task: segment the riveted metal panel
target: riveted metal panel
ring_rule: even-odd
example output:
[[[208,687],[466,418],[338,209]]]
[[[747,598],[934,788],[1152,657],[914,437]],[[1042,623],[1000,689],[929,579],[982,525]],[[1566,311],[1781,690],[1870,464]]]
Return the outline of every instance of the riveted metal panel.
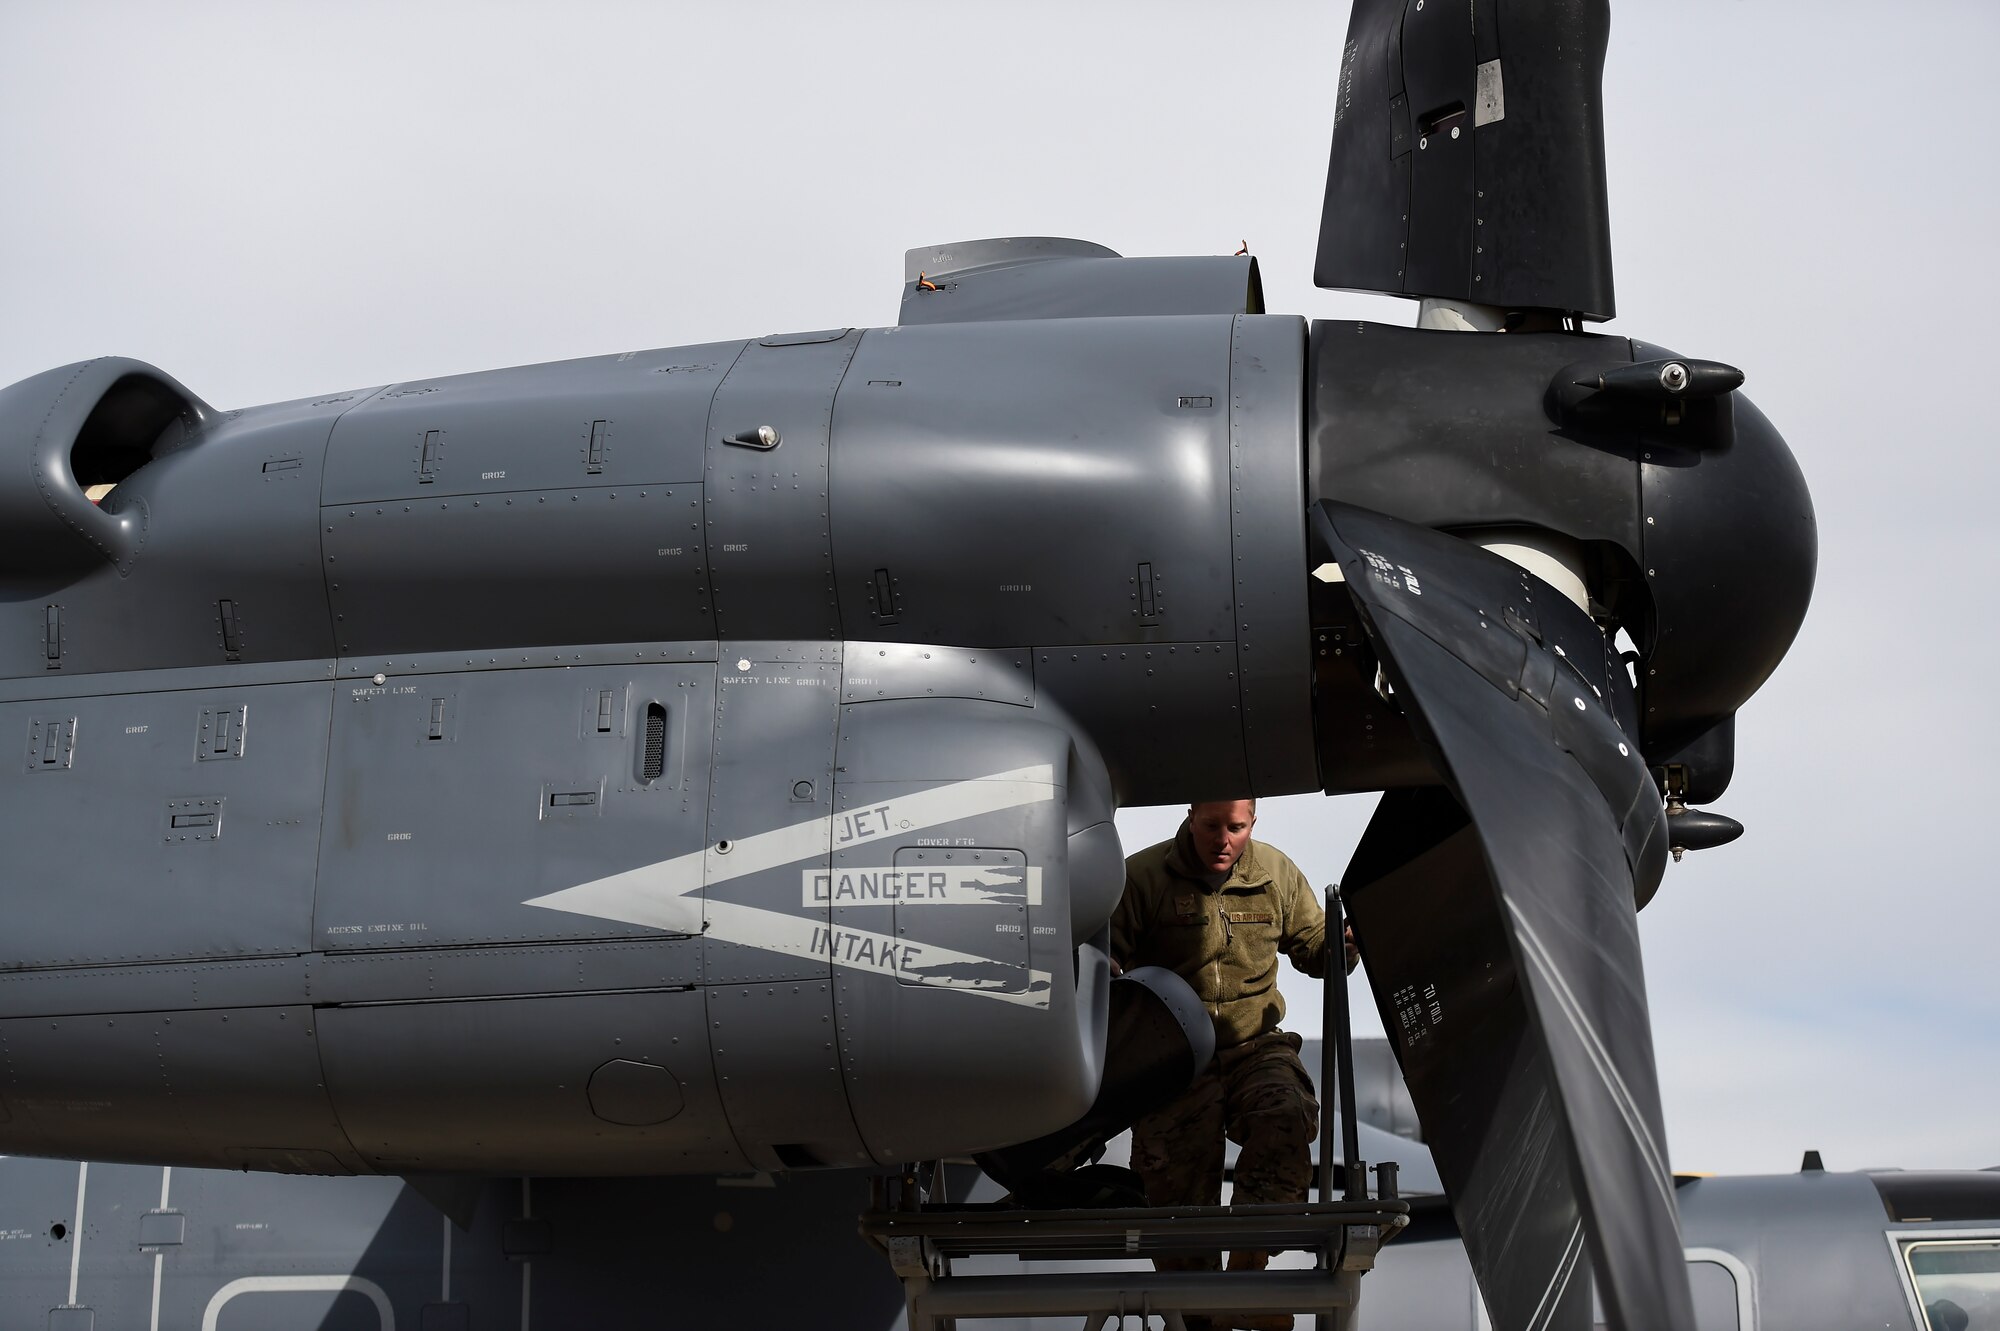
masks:
[[[32,1198],[35,1224],[24,1233],[0,1216],[0,1234],[14,1229],[4,1247],[30,1246],[66,1280],[78,1244],[82,1248],[75,1306],[53,1307],[66,1301],[64,1289],[28,1314],[12,1316],[5,1302],[0,1302],[0,1325],[30,1331],[118,1331],[150,1327],[153,1255],[136,1244],[139,1217],[158,1202],[162,1170],[154,1166],[123,1165],[100,1160],[90,1162],[86,1175],[76,1162],[60,1161],[55,1186]],[[0,1285],[13,1292],[18,1273],[0,1266]],[[66,1227],[63,1239],[52,1239],[53,1222]],[[9,1177],[2,1185],[10,1192],[18,1183]],[[83,1195],[80,1212],[75,1208],[79,1187]]]
[[[685,1098],[673,1073],[662,1065],[620,1058],[608,1060],[593,1071],[588,1084],[590,1103],[594,1113],[609,1122],[627,1126],[647,1126],[667,1121],[685,1109]]]
[[[1032,653],[1026,649],[969,649],[927,644],[864,642],[846,644],[841,697],[843,703],[934,697],[992,701],[1032,707],[1035,699]]]
[[[1235,643],[1182,643],[1135,646],[1087,645],[1036,649],[1035,667],[1039,689],[1071,715],[1088,720],[1091,736],[1102,749],[1121,806],[1246,797],[1250,789],[1242,731],[1237,652]]]
[[[1675,446],[1671,435],[1643,438],[1639,465],[1642,548],[1652,632],[1645,646],[1642,740],[1654,765],[1720,724],[1760,686],[1784,657],[1804,617],[1816,572],[1818,537],[1812,502],[1797,460],[1766,416],[1740,391],[1722,400],[1731,423],[1729,447],[1704,449]],[[1671,353],[1636,341],[1633,358],[1656,359]],[[1725,603],[1715,604],[1713,588],[1726,585],[1732,590]]]
[[[758,1168],[771,1170],[824,1165],[856,1166],[872,1163],[856,1130],[843,1085],[832,1015],[831,980],[712,986],[705,991],[715,1075],[731,1128],[746,1157]]]
[[[1228,514],[1217,500],[1228,484],[1229,316],[1027,320],[892,329],[869,332],[839,393],[832,471],[842,624],[847,637],[988,647],[1055,641],[1140,642],[1223,640],[1232,636]],[[882,624],[874,591],[878,568],[894,578],[896,623]],[[1140,604],[1139,564],[1152,564],[1158,612],[1149,623]]]
[[[186,1240],[186,1214],[176,1211],[151,1211],[138,1215],[138,1246],[152,1248],[181,1246]]]
[[[712,664],[490,671],[341,682],[334,698],[330,787],[313,939],[323,951],[366,950],[654,934],[657,924],[635,919],[624,895],[586,892],[534,904],[537,900],[656,864],[664,881],[680,871],[697,887],[714,698]],[[580,733],[579,710],[603,688],[624,690],[625,734]],[[644,726],[633,720],[655,703],[665,710],[669,768],[655,781],[642,780]],[[430,739],[433,701],[448,699],[452,718],[449,738]],[[592,803],[552,802],[587,795]]]
[[[1090,1014],[1079,1007],[1068,873],[1068,793],[1076,769],[1093,761],[1062,726],[1014,706],[950,698],[875,702],[842,708],[835,842],[828,873],[815,894],[830,902],[842,1063],[855,1118],[875,1160],[886,1163],[1036,1134],[1075,1120],[1096,1093],[1099,1067]],[[1118,884],[1091,884],[1087,895],[1101,901]],[[908,1093],[913,1083],[932,1088],[919,1100]]]
[[[321,509],[327,587],[335,619],[337,647],[343,657],[528,647],[713,638],[703,550],[700,538],[700,486],[694,483],[564,489],[353,504]]]
[[[29,774],[18,761],[0,765],[0,799],[13,826],[24,830],[10,851],[8,882],[16,887],[0,939],[0,969],[290,953],[308,950],[315,851],[323,790],[329,684],[319,683],[66,699],[60,714],[77,718],[71,766],[59,772]],[[247,721],[241,757],[223,762],[198,762],[203,714],[240,708]],[[21,745],[50,706],[31,702],[0,704],[0,731]],[[177,814],[192,822],[213,815],[207,826],[173,826]]]
[[[311,958],[294,955],[235,961],[201,960],[175,964],[120,965],[34,969],[0,973],[0,1017],[57,1016],[205,1008],[272,1007],[309,1001]]]
[[[723,663],[726,672],[733,661],[736,674],[752,674],[752,663],[811,664],[831,664],[838,667],[843,658],[843,645],[837,642],[770,640],[739,640],[731,642],[711,644],[714,658]]]
[[[703,974],[708,984],[824,979],[830,970],[824,932],[828,917],[825,904],[808,902],[801,885],[814,872],[824,872],[833,829],[833,752],[841,668],[838,660],[773,660],[778,656],[838,656],[835,644],[808,644],[808,650],[728,657],[732,647],[725,643],[715,703],[715,739],[704,872],[703,918]]]
[[[0,681],[0,702],[130,694],[176,692],[221,685],[238,687],[328,679],[334,676],[334,663],[329,659],[88,674],[38,676]]]
[[[308,1006],[0,1020],[0,1039],[16,1084],[34,1089],[9,1093],[17,1123],[0,1126],[0,1149],[13,1149],[17,1128],[33,1134],[37,1148],[68,1156],[302,1173],[346,1173],[364,1169],[336,1122],[322,1083],[316,1013]]]
[[[973,242],[908,251],[899,322],[903,326],[956,322],[1115,316],[1120,317],[1261,312],[1264,303],[1256,259],[1248,256],[1121,257],[1091,245],[1081,254],[1062,241],[1043,249],[1034,238]],[[931,269],[927,259],[941,254],[945,263]]]
[[[49,714],[30,719],[26,749],[23,759],[24,772],[55,774],[69,770],[74,760],[77,718],[73,715],[62,715],[58,709]]]
[[[101,511],[117,518],[133,536],[121,559],[112,552],[73,583],[0,599],[0,677],[192,667],[324,657],[331,653],[331,637],[313,519],[327,440],[341,406],[296,401],[218,415],[180,446],[139,467],[103,499]],[[46,654],[47,604],[60,605],[60,666],[53,672]],[[238,634],[233,653],[224,639],[219,602],[231,601]],[[296,464],[267,472],[272,462]]]
[[[747,1167],[729,1134],[710,1070],[700,990],[338,1008],[321,1013],[326,1079],[342,1120],[362,1156],[382,1172],[466,1171],[580,1175],[728,1171]],[[675,1076],[685,1103],[680,1112],[655,1125],[616,1125],[594,1114],[587,1089],[592,1072],[613,1058],[663,1066]]]
[[[1247,794],[1264,797],[1318,788],[1312,726],[1310,626],[1305,573],[1307,569],[1303,404],[1306,324],[1296,317],[1248,316],[1236,319],[1232,336],[1230,416],[1232,565],[1235,587],[1238,677],[1248,772]]]
[[[326,479],[325,502],[330,505],[394,499],[540,490],[575,484],[625,485],[694,482],[700,477],[702,432],[710,398],[743,345],[733,342],[651,350],[394,384],[348,412],[334,436]],[[599,471],[590,471],[592,433],[599,436]]]
[[[1564,367],[1580,360],[1630,361],[1630,343],[1624,339],[1566,332],[1475,336],[1349,321],[1315,321],[1310,349],[1313,397],[1308,455],[1310,494],[1397,515],[1406,521],[1442,529],[1512,524],[1547,528],[1586,542],[1610,542],[1637,556],[1640,538],[1638,449],[1628,431],[1606,429],[1582,438],[1550,418],[1545,400],[1547,388]]]
[[[438,1209],[400,1179],[375,1177],[306,1183],[276,1181],[254,1174],[176,1169],[170,1179],[170,1204],[191,1217],[185,1247],[166,1258],[160,1303],[160,1327],[196,1331],[213,1303],[220,1331],[232,1331],[240,1321],[261,1331],[385,1331],[388,1321],[358,1287],[334,1293],[305,1292],[258,1296],[227,1280],[226,1274],[245,1270],[363,1272],[371,1269],[370,1253],[392,1252],[419,1255],[384,1284],[413,1303],[437,1278],[441,1224]],[[469,1286],[507,1268],[495,1242],[487,1264],[476,1256],[484,1246],[456,1234],[452,1262],[455,1287]],[[509,1214],[520,1183],[495,1180],[480,1215]],[[187,1278],[185,1272],[216,1271],[213,1282]],[[145,1286],[150,1304],[152,1261],[146,1260]],[[411,1331],[407,1321],[397,1321],[397,1331]],[[305,1267],[302,1254],[311,1254],[312,1266]]]
[[[896,976],[901,984],[976,988],[983,993],[1027,994],[1031,983],[1031,938],[1043,911],[1044,867],[1029,865],[1023,851],[961,844],[976,838],[954,837],[952,846],[901,847],[895,853],[892,872],[874,876],[885,881],[896,936],[905,954]],[[975,958],[931,963],[922,953],[928,949]],[[848,874],[834,880],[861,878],[864,891],[867,874]]]
[[[77,1161],[11,1156],[0,1161],[0,1231],[9,1237],[0,1244],[0,1325],[41,1331],[48,1310],[65,1302],[71,1253],[68,1230],[73,1215],[81,1172]],[[64,1237],[58,1238],[51,1232],[55,1223],[64,1225]]]
[[[716,596],[718,633],[732,639],[839,637],[830,546],[828,447],[835,393],[861,340],[860,333],[846,332],[822,341],[769,339],[745,350],[715,394],[707,431],[705,533]],[[772,431],[768,445],[758,432]]]
[[[699,982],[700,943],[690,936],[546,945],[515,945],[487,948],[454,947],[323,955],[312,961],[312,993],[321,1002],[344,1003],[531,996],[620,990],[686,987]]]
[[[600,643],[581,646],[538,647],[525,649],[496,648],[479,651],[445,651],[377,656],[350,656],[338,662],[337,675],[351,682],[377,674],[440,674],[463,670],[514,670],[566,666],[683,662],[713,662],[717,655],[715,640],[689,642]]]

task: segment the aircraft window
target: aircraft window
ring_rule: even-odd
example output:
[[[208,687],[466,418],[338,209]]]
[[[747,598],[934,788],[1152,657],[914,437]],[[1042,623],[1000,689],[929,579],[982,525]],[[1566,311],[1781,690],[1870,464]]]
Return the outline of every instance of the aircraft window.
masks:
[[[1708,1261],[1690,1261],[1687,1267],[1693,1299],[1697,1331],[1749,1331],[1740,1325],[1737,1284],[1734,1276],[1720,1264]]]
[[[1690,1258],[1687,1268],[1693,1300],[1696,1331],[1752,1331],[1752,1327],[1743,1321],[1741,1315],[1745,1305],[1740,1298],[1736,1278],[1730,1269],[1718,1261]],[[1593,1331],[1608,1331],[1608,1324],[1597,1292],[1592,1289]]]
[[[2000,1331],[2000,1240],[1970,1240],[1905,1243],[1903,1253],[1930,1331]]]
[[[1870,1177],[1882,1199],[1889,1218],[1900,1223],[1943,1222],[1959,1221],[1984,1222],[2000,1215],[2000,1173],[1985,1171],[1925,1172],[1921,1170],[1871,1173]]]

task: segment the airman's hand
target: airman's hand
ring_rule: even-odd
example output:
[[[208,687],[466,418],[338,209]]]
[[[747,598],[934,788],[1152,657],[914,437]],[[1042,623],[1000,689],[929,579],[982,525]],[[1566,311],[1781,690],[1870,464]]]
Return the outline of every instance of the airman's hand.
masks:
[[[1346,972],[1350,974],[1356,969],[1360,959],[1360,955],[1354,939],[1351,923],[1344,926],[1343,933]]]

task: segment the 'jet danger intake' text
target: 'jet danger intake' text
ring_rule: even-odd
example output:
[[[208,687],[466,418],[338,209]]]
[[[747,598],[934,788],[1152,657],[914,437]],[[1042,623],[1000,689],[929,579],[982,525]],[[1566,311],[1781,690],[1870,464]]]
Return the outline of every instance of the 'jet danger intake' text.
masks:
[[[901,977],[917,978],[924,949],[917,945],[869,933],[816,927],[812,931],[811,954],[829,958],[834,964],[853,969],[875,970]]]
[[[803,871],[802,876],[802,902],[805,906],[891,904],[1026,906],[1039,903],[1040,869],[1035,867],[891,867]]]

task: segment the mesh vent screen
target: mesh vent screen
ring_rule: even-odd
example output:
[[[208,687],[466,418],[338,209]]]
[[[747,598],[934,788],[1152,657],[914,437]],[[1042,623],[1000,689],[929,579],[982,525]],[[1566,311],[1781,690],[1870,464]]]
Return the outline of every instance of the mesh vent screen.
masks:
[[[666,724],[666,710],[662,704],[652,703],[647,706],[646,712],[642,771],[643,779],[650,781],[658,779],[663,774]]]

